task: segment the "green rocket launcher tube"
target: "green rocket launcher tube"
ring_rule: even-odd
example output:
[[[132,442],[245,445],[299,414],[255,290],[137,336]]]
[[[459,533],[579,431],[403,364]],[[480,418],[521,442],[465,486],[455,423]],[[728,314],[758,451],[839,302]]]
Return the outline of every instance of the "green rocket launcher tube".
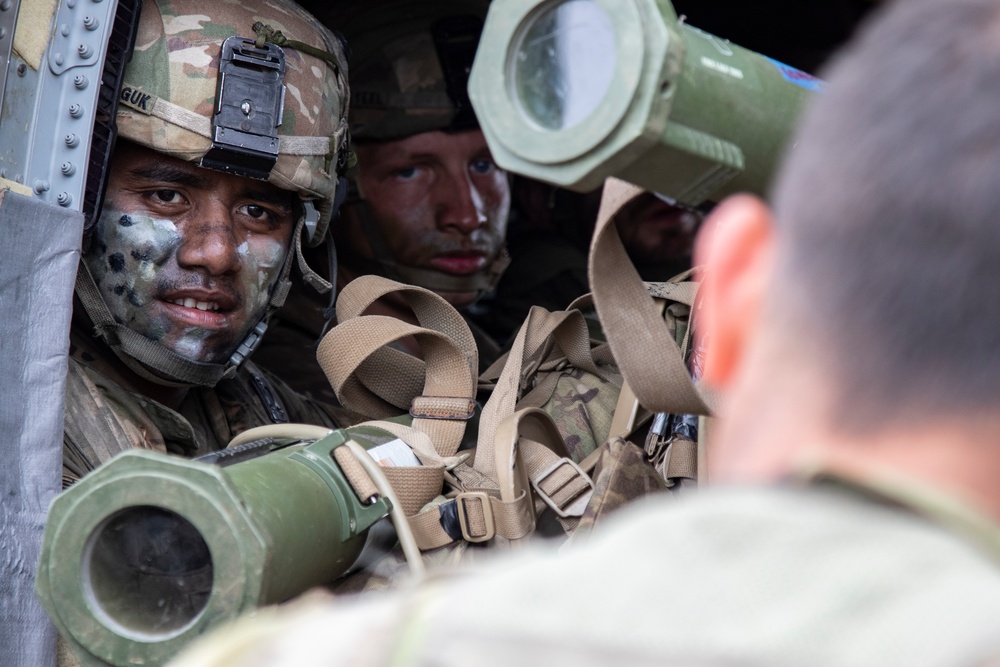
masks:
[[[493,0],[469,82],[470,98],[497,164],[502,168],[583,192],[599,186],[612,175],[694,206],[739,190],[763,194],[803,104],[822,86],[821,80],[685,24],[667,0]]]
[[[241,451],[214,464],[138,450],[123,453],[56,498],[51,507],[35,586],[44,608],[84,665],[161,665],[193,639],[213,627],[261,605],[283,601],[313,586],[335,580],[359,561],[371,528],[391,510],[386,499],[360,502],[331,454],[355,435],[336,430],[318,441],[276,448],[264,441],[263,455],[226,465],[224,461],[238,459]]]

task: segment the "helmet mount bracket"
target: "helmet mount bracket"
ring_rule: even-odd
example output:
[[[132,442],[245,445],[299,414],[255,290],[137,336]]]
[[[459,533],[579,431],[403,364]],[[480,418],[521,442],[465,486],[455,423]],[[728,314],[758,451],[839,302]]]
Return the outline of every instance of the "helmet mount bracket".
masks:
[[[261,49],[250,39],[234,36],[223,41],[220,59],[216,103],[212,121],[212,146],[200,160],[199,166],[259,180],[266,180],[277,159],[279,148],[278,128],[282,121],[285,91],[284,78],[286,66],[284,53],[280,46],[266,42]]]

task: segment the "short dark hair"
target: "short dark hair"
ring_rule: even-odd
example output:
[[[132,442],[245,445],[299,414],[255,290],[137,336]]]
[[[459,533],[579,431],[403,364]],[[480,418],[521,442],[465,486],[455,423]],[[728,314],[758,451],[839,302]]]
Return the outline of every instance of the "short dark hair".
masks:
[[[866,428],[923,415],[965,413],[1000,407],[1000,4],[993,0],[902,0],[879,12],[826,73],[830,87],[813,102],[777,179],[773,198],[780,239],[779,307],[788,307],[790,318],[818,336],[839,395],[838,408],[846,424]]]

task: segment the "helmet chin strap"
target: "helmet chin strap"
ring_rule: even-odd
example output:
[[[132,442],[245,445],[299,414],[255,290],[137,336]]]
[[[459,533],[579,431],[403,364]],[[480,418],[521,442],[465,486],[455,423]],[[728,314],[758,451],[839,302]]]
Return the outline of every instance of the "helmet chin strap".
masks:
[[[96,335],[103,340],[126,366],[142,378],[161,385],[177,387],[205,386],[212,387],[222,380],[234,376],[239,367],[260,343],[271,316],[285,301],[291,286],[289,276],[294,254],[307,271],[301,251],[302,234],[306,215],[297,222],[291,240],[296,252],[290,247],[285,256],[279,277],[272,288],[271,295],[264,312],[225,363],[211,363],[194,361],[180,355],[157,342],[115,321],[86,263],[80,261],[75,291],[94,325]],[[330,285],[313,272],[308,270],[319,280]]]
[[[368,203],[362,199],[355,199],[349,203],[357,215],[361,228],[375,257],[371,260],[357,257],[344,258],[344,263],[364,274],[375,274],[403,283],[416,285],[438,293],[475,293],[475,297],[469,305],[478,301],[486,294],[494,289],[511,261],[505,245],[488,266],[472,274],[459,276],[440,271],[401,264],[395,261],[378,229]]]

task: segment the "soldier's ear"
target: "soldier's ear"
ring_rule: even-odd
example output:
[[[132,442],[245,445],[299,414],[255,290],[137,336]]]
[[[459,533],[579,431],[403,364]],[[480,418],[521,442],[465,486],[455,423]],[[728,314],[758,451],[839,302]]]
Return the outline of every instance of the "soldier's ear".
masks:
[[[737,195],[726,200],[716,207],[706,221],[697,239],[695,253],[696,264],[704,267],[699,295],[701,306],[697,314],[698,320],[697,330],[705,356],[702,381],[715,388],[723,390],[730,386],[744,363],[749,344],[757,331],[764,299],[771,279],[774,250],[773,218],[768,208],[760,199],[747,195]]]

